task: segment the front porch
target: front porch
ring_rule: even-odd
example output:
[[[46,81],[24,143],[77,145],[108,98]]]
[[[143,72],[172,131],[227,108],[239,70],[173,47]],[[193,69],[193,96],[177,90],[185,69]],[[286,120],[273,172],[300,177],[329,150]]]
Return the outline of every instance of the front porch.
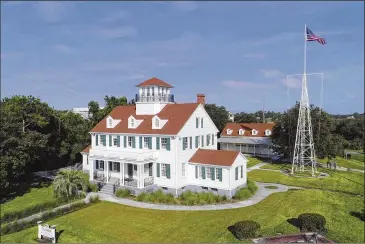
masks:
[[[102,184],[107,184],[112,185],[116,188],[124,187],[139,188],[144,188],[150,186],[154,184],[154,177],[153,172],[154,164],[153,162],[147,163],[130,163],[109,161],[99,160],[92,160],[89,174],[91,181],[95,181]]]

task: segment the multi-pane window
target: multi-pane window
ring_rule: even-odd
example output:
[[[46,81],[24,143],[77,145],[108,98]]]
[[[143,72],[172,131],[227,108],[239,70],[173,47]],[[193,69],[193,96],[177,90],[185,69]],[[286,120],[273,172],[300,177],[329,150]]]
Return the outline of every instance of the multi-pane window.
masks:
[[[134,121],[133,117],[130,121],[130,127],[133,128],[134,128]]]
[[[130,136],[128,136],[128,147],[132,147],[132,137]]]
[[[166,177],[166,164],[161,164],[161,176]]]
[[[99,145],[103,145],[103,135],[100,135],[99,138]]]
[[[206,177],[207,179],[211,179],[212,178],[211,175],[211,168],[210,167],[206,167]]]
[[[156,117],[155,122],[155,127],[158,128],[159,128],[159,121]]]
[[[185,176],[186,172],[185,165],[186,167],[185,163],[182,163],[182,176]]]
[[[202,135],[201,138],[201,144],[203,148],[204,146],[204,135]]]
[[[108,123],[109,121],[109,127],[112,127],[112,119],[109,119]]]
[[[113,136],[113,146],[117,146],[117,136]]]
[[[218,180],[219,180],[219,171],[216,167],[215,174],[215,179]]]
[[[120,172],[119,163],[120,162],[113,162],[112,165],[112,171],[115,171]]]
[[[187,147],[188,149],[188,139],[189,138],[185,137],[183,139],[183,145],[184,151]]]
[[[148,137],[144,137],[144,141],[143,146],[144,148],[148,148],[149,146],[149,138]]]
[[[207,138],[207,146],[211,145],[210,144],[210,135],[208,133]]]
[[[161,138],[161,147],[162,149],[166,149],[167,147],[167,138]]]
[[[243,178],[243,166],[240,166],[241,174],[241,178]]]

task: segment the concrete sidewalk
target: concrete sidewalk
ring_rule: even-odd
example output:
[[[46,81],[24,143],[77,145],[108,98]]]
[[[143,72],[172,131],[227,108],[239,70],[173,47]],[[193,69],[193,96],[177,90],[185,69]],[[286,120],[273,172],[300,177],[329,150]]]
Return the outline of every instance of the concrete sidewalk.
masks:
[[[161,210],[184,211],[193,211],[216,210],[233,209],[251,206],[258,203],[263,200],[270,195],[274,193],[281,192],[285,192],[289,189],[302,189],[299,187],[294,187],[271,183],[267,183],[255,182],[259,188],[255,195],[248,199],[243,201],[232,203],[220,204],[212,205],[190,206],[178,205],[156,204],[140,202],[128,199],[115,197],[114,195],[110,195],[101,193],[89,193],[91,197],[92,195],[98,195],[100,200],[112,202],[129,206],[134,207],[148,209]],[[277,186],[279,189],[268,189],[264,186]]]

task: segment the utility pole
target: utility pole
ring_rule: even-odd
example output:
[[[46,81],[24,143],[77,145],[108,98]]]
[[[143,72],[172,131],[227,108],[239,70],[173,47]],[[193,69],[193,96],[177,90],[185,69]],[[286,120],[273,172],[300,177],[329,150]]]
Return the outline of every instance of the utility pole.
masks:
[[[265,96],[263,96],[263,106],[262,113],[263,123],[265,123]]]

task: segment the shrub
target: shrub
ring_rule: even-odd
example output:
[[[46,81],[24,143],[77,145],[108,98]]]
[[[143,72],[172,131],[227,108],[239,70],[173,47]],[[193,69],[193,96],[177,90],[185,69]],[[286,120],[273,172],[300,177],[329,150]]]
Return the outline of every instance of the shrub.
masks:
[[[250,181],[252,180],[247,180],[247,186],[238,190],[235,194],[234,199],[243,200],[250,198],[251,196],[255,194],[258,189],[258,188],[255,183],[256,182]]]
[[[278,189],[278,187],[277,186],[273,186],[269,185],[270,186],[265,186],[266,189]]]
[[[261,226],[260,225],[260,224],[254,221],[250,220],[243,220],[245,221],[240,221],[234,224],[233,229],[234,229],[234,233],[238,239],[242,240],[245,239],[252,238],[256,237]]]
[[[316,232],[321,231],[325,229],[324,227],[326,223],[325,217],[319,214],[313,213],[304,213],[300,215],[299,214],[298,219],[301,231],[304,232]]]
[[[129,197],[131,194],[131,192],[127,189],[118,189],[115,194],[117,197],[126,198],[124,197]]]
[[[92,183],[88,183],[88,192],[98,192],[99,190],[99,188],[97,184]]]
[[[147,194],[144,192],[143,192],[139,194],[136,199],[138,201],[145,202],[147,198]]]

